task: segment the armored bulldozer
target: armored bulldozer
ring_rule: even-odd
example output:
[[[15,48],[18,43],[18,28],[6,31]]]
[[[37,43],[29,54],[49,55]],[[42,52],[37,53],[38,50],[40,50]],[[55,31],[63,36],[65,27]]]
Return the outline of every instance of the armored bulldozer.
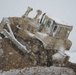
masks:
[[[46,13],[43,14],[40,20],[40,18],[39,18],[42,13],[42,11],[41,10],[37,10],[37,13],[35,17],[33,18],[31,18],[27,15],[34,9],[30,7],[28,7],[27,12],[26,10],[25,14],[20,17],[13,17],[3,18],[3,19],[0,24],[0,35],[3,36],[1,35],[6,36],[1,38],[3,39],[6,38],[10,40],[8,41],[12,42],[9,44],[14,44],[19,50],[19,51],[23,53],[23,55],[27,55],[27,53],[29,57],[30,55],[30,59],[36,62],[33,63],[36,65],[38,64],[41,65],[48,65],[52,64],[52,55],[53,55],[58,52],[64,56],[66,56],[68,55],[65,55],[64,50],[69,50],[72,44],[72,43],[68,38],[69,35],[73,27],[65,24],[58,23],[53,19],[47,16]]]

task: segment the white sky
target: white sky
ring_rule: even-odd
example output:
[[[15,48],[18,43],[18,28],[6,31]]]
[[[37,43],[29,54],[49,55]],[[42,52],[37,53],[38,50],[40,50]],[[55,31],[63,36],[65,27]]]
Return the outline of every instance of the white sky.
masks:
[[[30,14],[30,16],[34,17],[36,13],[36,10],[40,9],[44,12],[42,13],[46,12],[49,17],[54,17],[71,25],[73,25],[73,29],[69,37],[69,38],[72,42],[73,44],[71,48],[71,50],[76,50],[76,24],[75,26],[76,22],[76,0],[0,0],[0,21],[1,21],[3,17],[7,17],[11,16],[9,17],[18,16],[22,16],[26,10],[28,6],[32,7],[33,9],[33,10]]]

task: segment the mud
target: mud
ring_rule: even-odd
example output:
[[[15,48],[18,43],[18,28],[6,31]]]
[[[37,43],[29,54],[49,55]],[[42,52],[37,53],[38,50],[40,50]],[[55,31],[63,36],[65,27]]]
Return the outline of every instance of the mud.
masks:
[[[26,67],[29,66],[27,67],[32,66],[33,66],[30,59],[29,58],[24,56],[20,51],[19,53],[19,50],[15,45],[11,44],[11,42],[7,39],[3,39],[1,43],[2,45],[3,54],[0,56],[0,70],[5,70],[14,69]]]

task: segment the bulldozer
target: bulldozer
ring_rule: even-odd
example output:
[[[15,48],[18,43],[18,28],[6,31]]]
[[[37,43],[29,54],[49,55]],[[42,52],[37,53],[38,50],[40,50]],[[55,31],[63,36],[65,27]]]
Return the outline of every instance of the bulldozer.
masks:
[[[68,56],[64,54],[65,49],[66,50],[70,50],[70,48],[72,44],[72,42],[68,39],[69,35],[72,30],[73,26],[72,26],[65,24],[58,23],[53,19],[47,16],[46,13],[43,13],[43,15],[41,10],[37,10],[37,13],[35,17],[33,18],[32,18],[28,16],[29,14],[33,9],[34,8],[28,7],[25,13],[26,14],[24,14],[20,17],[13,17],[3,18],[0,24],[0,34],[2,38],[2,39],[6,39],[9,40],[10,44],[13,45],[14,45],[15,49],[16,47],[18,51],[19,49],[19,54],[20,52],[23,56],[27,57],[27,56],[33,61],[35,61],[31,64],[37,65],[41,65],[48,66],[52,65],[52,55],[53,55],[58,52],[62,54],[63,56],[65,56],[63,55]],[[4,45],[3,43],[3,47],[5,47]],[[42,14],[42,16],[40,15]],[[41,16],[41,19],[40,17]]]

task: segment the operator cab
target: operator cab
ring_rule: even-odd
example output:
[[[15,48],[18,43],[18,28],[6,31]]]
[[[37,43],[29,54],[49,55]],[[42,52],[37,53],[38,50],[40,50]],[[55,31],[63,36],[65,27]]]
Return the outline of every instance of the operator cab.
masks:
[[[71,26],[69,26],[65,24],[66,25],[55,22],[55,20],[53,20],[53,19],[48,17],[48,16],[43,14],[43,15],[40,22],[41,24],[40,29],[39,27],[39,32],[47,33],[48,35],[56,38],[67,39],[73,27]]]

